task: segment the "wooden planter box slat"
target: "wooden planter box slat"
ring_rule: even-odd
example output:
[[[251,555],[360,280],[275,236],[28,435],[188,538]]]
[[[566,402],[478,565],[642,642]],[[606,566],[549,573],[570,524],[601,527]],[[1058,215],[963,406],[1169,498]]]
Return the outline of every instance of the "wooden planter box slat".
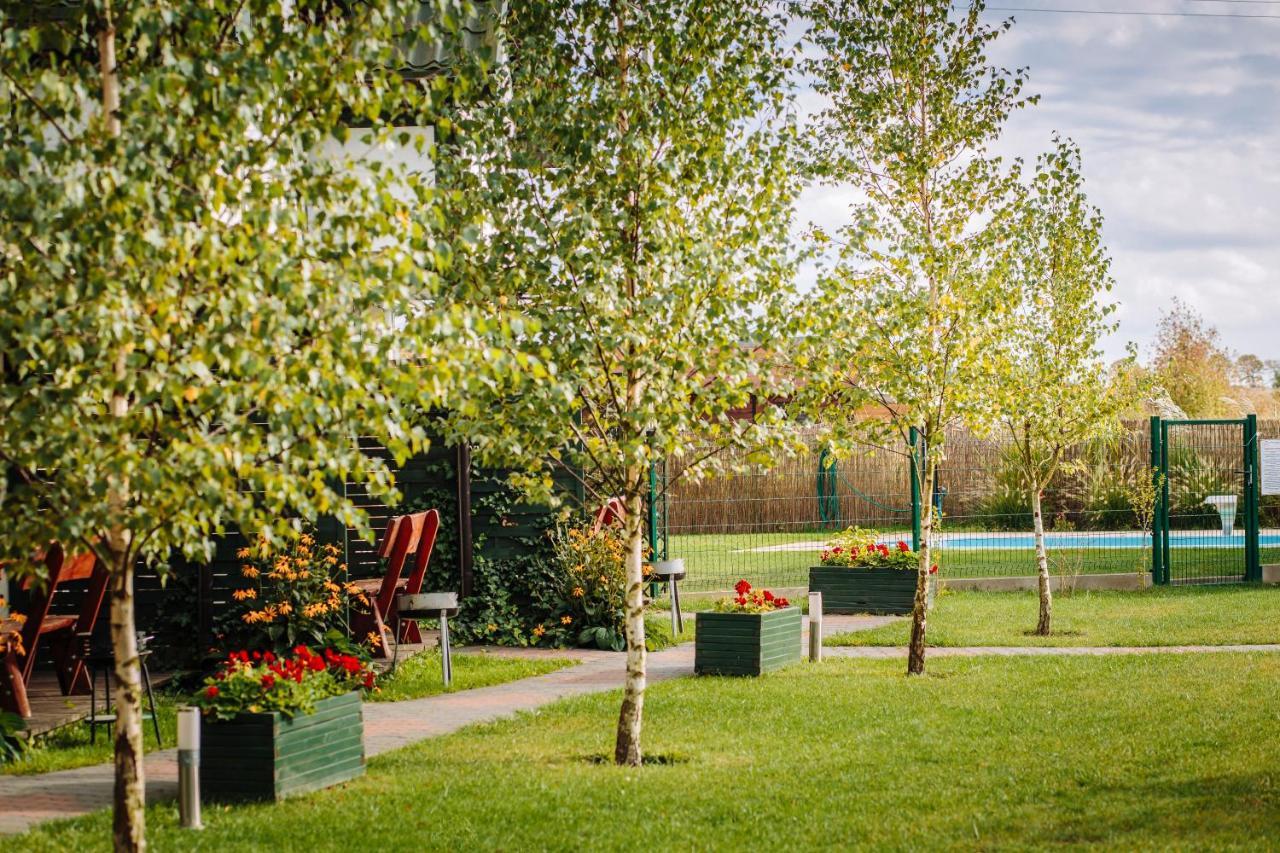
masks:
[[[864,569],[828,566],[810,568],[808,590],[822,593],[823,613],[840,614],[863,613],[881,615],[907,615],[913,610],[917,574],[915,571],[883,568]],[[932,596],[932,581],[930,581],[930,599]]]
[[[720,613],[707,611],[698,613],[695,646],[695,672],[699,674],[758,675],[800,660],[802,615],[799,608],[795,606],[760,614]]]
[[[244,714],[232,720],[207,722],[201,729],[202,760],[200,770],[202,790],[214,801],[274,800],[323,788],[361,775],[364,771],[363,727],[360,694],[355,692],[319,701],[313,714],[291,718],[278,713]]]

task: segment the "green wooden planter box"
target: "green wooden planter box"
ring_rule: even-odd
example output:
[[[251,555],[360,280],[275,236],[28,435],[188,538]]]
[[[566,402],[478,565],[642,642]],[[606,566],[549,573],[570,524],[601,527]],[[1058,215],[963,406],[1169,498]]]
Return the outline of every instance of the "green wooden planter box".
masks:
[[[861,569],[833,566],[820,566],[809,569],[809,592],[822,592],[822,608],[824,613],[842,614],[907,615],[913,610],[917,571],[883,568]],[[928,588],[931,601],[933,591],[933,580]]]
[[[740,675],[758,675],[800,660],[802,615],[799,607],[791,606],[778,610],[757,614],[704,612],[696,613],[695,674]]]
[[[276,800],[326,787],[363,775],[365,767],[361,697],[357,691],[319,701],[313,714],[288,717],[277,712],[240,715],[229,721],[202,721],[200,780],[203,795],[218,801]]]

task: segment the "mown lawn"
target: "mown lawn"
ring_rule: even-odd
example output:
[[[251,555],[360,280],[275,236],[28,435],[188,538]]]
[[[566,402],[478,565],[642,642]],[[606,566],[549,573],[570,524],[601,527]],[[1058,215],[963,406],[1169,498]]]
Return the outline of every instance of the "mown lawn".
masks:
[[[727,590],[741,577],[759,586],[790,587],[807,586],[809,568],[817,564],[821,543],[831,535],[831,531],[796,531],[780,533],[677,534],[670,537],[669,555],[684,559],[689,578],[681,587],[690,591]],[[1036,574],[1035,554],[1032,548],[959,548],[942,549],[937,560],[944,577],[967,577],[1027,576]],[[1149,571],[1149,549],[1127,548],[1056,548],[1050,550],[1052,571],[1062,575]],[[1243,553],[1236,549],[1199,547],[1176,548],[1175,560],[1179,570],[1189,576],[1243,573]],[[812,542],[814,547],[803,550],[761,551],[757,549]],[[1280,548],[1262,548],[1263,563],[1280,562]]]
[[[21,760],[0,767],[1,773],[22,775],[49,772],[104,763],[112,761],[112,730],[99,726],[96,743],[90,744],[88,723],[81,722],[54,731],[37,739]],[[453,682],[448,692],[484,687],[551,672],[574,664],[572,658],[515,659],[483,654],[454,654]],[[367,701],[395,701],[419,698],[446,692],[443,684],[440,653],[426,652],[399,663],[396,673],[380,682],[380,690],[370,695]],[[164,748],[174,747],[176,735],[176,707],[183,699],[164,692],[156,696]],[[153,731],[149,720],[144,727],[144,747],[148,752],[156,749]]]
[[[486,654],[454,654],[452,658],[453,672],[452,685],[446,690],[443,684],[442,659],[438,649],[421,653],[407,660],[398,662],[396,671],[379,681],[380,688],[368,697],[367,701],[389,702],[420,698],[437,694],[490,686],[528,677],[542,675],[574,664],[572,657],[558,658],[519,659]]]
[[[149,819],[154,850],[238,850],[670,849],[1044,849],[1265,849],[1280,833],[1280,739],[1272,737],[1280,704],[1280,654],[1202,654],[1191,656],[1149,656],[952,659],[931,661],[929,677],[906,679],[900,661],[830,660],[820,665],[802,664],[759,679],[687,679],[655,685],[646,704],[648,751],[665,763],[634,771],[598,761],[610,748],[619,694],[580,697],[514,720],[474,728],[374,759],[367,776],[344,787],[276,805],[206,810],[204,833],[178,831],[173,805],[152,806]],[[109,845],[110,819],[102,813],[8,841],[9,850],[104,851]]]
[[[79,722],[48,733],[37,738],[21,759],[6,765],[0,765],[0,773],[18,775],[44,773],[104,763],[112,760],[114,728],[99,725],[95,743],[90,743],[90,730],[87,722]],[[176,746],[176,698],[168,692],[158,692],[155,697],[164,749]],[[144,723],[144,750],[149,752],[157,749],[152,722],[147,719]],[[144,694],[144,711],[147,708]]]
[[[1280,588],[1237,585],[1209,587],[1158,587],[1132,592],[1082,592],[1054,597],[1054,635],[1047,638],[1028,635],[1038,618],[1038,599],[1035,593],[948,592],[938,597],[927,621],[927,643],[936,646],[1143,646],[1201,644],[1280,644]],[[906,620],[876,629],[828,637],[827,645],[866,646],[905,646],[910,631]]]

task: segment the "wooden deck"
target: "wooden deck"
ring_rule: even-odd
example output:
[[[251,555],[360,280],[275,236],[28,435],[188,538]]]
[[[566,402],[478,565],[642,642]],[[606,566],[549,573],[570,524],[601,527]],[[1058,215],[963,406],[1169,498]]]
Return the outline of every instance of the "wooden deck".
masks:
[[[61,693],[55,673],[46,668],[38,668],[27,686],[28,697],[33,715],[27,721],[27,737],[34,737],[74,723],[89,716],[89,694],[65,696]],[[158,691],[161,686],[172,679],[172,674],[151,672],[152,688]],[[100,694],[98,700],[100,714],[103,700]],[[146,700],[144,691],[143,700],[145,706]]]

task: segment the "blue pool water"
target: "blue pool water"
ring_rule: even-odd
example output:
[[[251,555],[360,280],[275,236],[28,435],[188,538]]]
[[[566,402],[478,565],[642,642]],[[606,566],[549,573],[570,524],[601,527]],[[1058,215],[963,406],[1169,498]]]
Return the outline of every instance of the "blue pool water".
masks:
[[[1046,533],[1046,546],[1050,548],[1140,548],[1150,545],[1150,536],[1137,532],[1115,532],[1111,533]],[[1033,534],[1029,533],[945,533],[941,536],[943,548],[966,549],[1029,549],[1035,546]],[[1186,531],[1172,531],[1170,535],[1170,547],[1225,548],[1244,548],[1244,534],[1239,530],[1229,537],[1218,531],[1190,530]],[[1262,547],[1280,547],[1280,531],[1267,531],[1260,534],[1259,540]]]

